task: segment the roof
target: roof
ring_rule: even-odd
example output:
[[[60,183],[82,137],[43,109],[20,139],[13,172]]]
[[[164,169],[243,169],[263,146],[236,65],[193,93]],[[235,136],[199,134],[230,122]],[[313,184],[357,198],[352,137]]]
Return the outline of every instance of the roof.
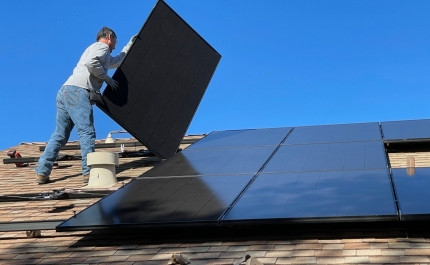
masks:
[[[184,228],[107,230],[68,232],[57,232],[53,230],[41,230],[41,237],[28,237],[25,231],[0,232],[0,264],[108,264],[114,262],[124,264],[167,264],[172,254],[181,253],[192,260],[192,264],[233,264],[247,254],[265,264],[362,264],[366,263],[381,264],[401,263],[408,264],[428,263],[430,255],[430,232],[425,223],[419,223],[395,225],[389,223],[349,224],[297,224],[265,226],[251,226],[238,229],[233,227],[213,228]],[[52,182],[44,185],[39,185],[34,182],[36,162],[27,167],[17,167],[13,164],[0,164],[1,179],[0,194],[20,194],[46,192],[63,188],[74,190],[84,187],[81,177],[80,161],[61,161],[51,174]],[[79,212],[100,199],[98,198],[23,201],[15,202],[0,201],[0,222],[4,223],[55,220],[64,220],[73,216],[74,212]],[[152,168],[140,157],[120,158],[120,165],[116,168],[118,182],[112,189],[118,188]],[[430,155],[426,151],[417,153],[399,153],[389,154],[392,167],[406,167],[406,157],[412,155],[416,158],[416,166],[430,166]],[[7,150],[16,149],[23,157],[40,156],[39,148],[47,143],[24,143],[0,152],[3,158],[7,158]],[[61,150],[63,154],[76,155],[79,151]],[[119,139],[118,142],[134,142],[136,139]],[[96,149],[115,152],[118,148]],[[200,139],[202,135],[185,137]],[[131,151],[141,148],[125,148]],[[186,148],[187,144],[180,147]]]

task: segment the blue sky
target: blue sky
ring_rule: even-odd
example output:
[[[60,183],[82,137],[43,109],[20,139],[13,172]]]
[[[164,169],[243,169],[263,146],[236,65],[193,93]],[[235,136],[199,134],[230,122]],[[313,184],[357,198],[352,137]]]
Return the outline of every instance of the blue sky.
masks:
[[[430,1],[368,0],[265,0],[246,1],[216,0],[165,0],[169,5],[221,54],[222,58],[204,97],[188,130],[188,134],[199,134],[219,130],[348,123],[428,118],[430,113],[429,102],[430,72]],[[55,97],[58,90],[69,76],[85,48],[94,42],[95,35],[102,26],[109,26],[115,30],[119,39],[114,55],[139,31],[155,4],[155,0],[92,1],[84,0],[62,1],[38,0],[15,0],[2,3],[0,54],[1,92],[0,101],[1,125],[0,150],[26,142],[47,141],[55,128]],[[109,131],[122,129],[95,106],[95,123],[98,139],[105,138]],[[78,135],[74,130],[69,140],[78,140]]]

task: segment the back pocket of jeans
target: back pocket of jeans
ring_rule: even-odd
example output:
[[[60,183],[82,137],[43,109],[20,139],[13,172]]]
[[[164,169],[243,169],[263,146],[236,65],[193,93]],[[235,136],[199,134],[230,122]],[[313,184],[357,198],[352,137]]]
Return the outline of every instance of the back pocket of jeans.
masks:
[[[72,108],[78,104],[79,98],[79,90],[65,90],[64,92],[64,96],[65,102],[67,106],[65,107],[69,108]]]

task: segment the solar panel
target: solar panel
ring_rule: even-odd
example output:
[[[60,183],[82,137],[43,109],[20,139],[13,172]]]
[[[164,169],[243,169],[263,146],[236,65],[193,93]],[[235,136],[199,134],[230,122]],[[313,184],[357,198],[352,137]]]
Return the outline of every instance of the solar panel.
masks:
[[[187,149],[177,154],[165,162],[157,166],[140,177],[142,178],[149,177],[172,176],[192,176],[213,175],[242,174],[257,173],[275,150],[277,146],[264,146],[260,147],[247,147],[241,148],[189,150]]]
[[[384,142],[391,142],[411,140],[422,139],[430,139],[430,119],[425,119],[421,120],[409,120],[401,121],[381,122],[381,126],[384,137]]]
[[[256,146],[279,145],[286,136],[290,132],[291,128],[289,126],[284,128],[255,129],[243,130],[238,130],[218,131],[210,133],[209,135],[187,148],[187,150],[210,148],[245,147]]]
[[[121,227],[128,227],[163,226],[170,225],[177,226],[194,224],[195,225],[217,225],[219,219],[236,197],[249,182],[253,175],[229,175],[227,176],[183,177],[173,178],[155,178],[137,179],[83,211],[76,217],[72,217],[57,227],[57,231],[64,231]]]
[[[232,208],[228,212],[220,224],[241,223],[262,223],[286,221],[297,222],[345,220],[397,220],[397,214],[392,191],[391,191],[389,175],[386,169],[378,169],[374,170],[333,171],[319,172],[307,172],[264,174],[260,174]]]
[[[414,168],[413,172],[408,172],[406,168],[392,169],[393,179],[399,202],[399,207],[401,211],[401,216],[402,220],[430,219],[430,206],[429,202],[430,194],[430,168]]]
[[[319,143],[347,142],[356,141],[370,141],[381,140],[381,136],[379,124],[375,122],[373,123],[342,124],[336,125],[308,126],[298,127],[295,128],[286,140],[284,144],[296,144]]]
[[[387,168],[386,156],[382,142],[376,141],[371,142],[356,142],[340,143],[318,144],[294,145],[285,145],[281,146],[263,170],[264,173],[275,172],[291,172],[314,171],[328,171],[343,170],[366,169],[383,169]]]
[[[215,50],[163,1],[158,1],[141,30],[123,62],[112,77],[120,83],[119,91],[115,92],[108,87],[103,93],[104,103],[96,105],[155,154],[162,158],[168,158],[175,153],[193,117],[221,57],[219,53]]]

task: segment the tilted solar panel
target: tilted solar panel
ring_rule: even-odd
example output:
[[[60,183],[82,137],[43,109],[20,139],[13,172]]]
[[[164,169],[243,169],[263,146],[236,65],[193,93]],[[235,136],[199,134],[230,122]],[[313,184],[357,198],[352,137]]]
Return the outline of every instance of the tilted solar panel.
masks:
[[[104,103],[96,105],[156,155],[162,158],[167,158],[175,154],[203,96],[221,57],[219,53],[215,50],[164,2],[159,0],[138,35],[129,52],[121,65],[112,77],[119,82],[120,89],[115,92],[108,87],[103,93]]]

